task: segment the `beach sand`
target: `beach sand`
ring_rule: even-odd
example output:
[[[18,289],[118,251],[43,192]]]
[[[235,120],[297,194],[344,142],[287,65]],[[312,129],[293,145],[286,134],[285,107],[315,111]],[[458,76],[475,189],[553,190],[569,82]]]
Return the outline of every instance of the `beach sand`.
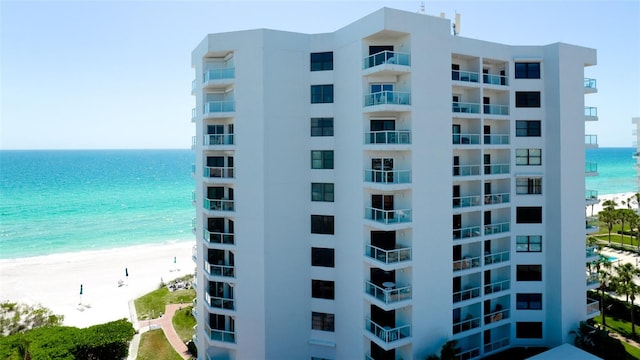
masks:
[[[64,315],[64,325],[80,327],[85,327],[125,318],[131,320],[128,302],[157,288],[162,280],[167,281],[195,272],[195,264],[192,259],[192,247],[196,244],[194,240],[157,245],[143,245],[106,250],[86,251],[25,258],[0,260],[0,299],[30,304],[40,304],[52,310],[55,314]],[[80,296],[80,287],[81,283],[84,295]],[[119,286],[119,280],[123,281],[125,285]],[[125,277],[125,268],[130,276]]]
[[[599,202],[592,207],[591,205],[586,206],[586,216],[596,216],[603,208],[603,203],[608,200],[614,200],[618,204],[616,208],[627,208],[627,205],[622,205],[622,201],[627,202],[627,199],[632,198],[631,205],[631,209],[637,209],[638,205],[634,197],[635,193],[633,192],[626,192],[628,193],[611,194],[598,196]]]

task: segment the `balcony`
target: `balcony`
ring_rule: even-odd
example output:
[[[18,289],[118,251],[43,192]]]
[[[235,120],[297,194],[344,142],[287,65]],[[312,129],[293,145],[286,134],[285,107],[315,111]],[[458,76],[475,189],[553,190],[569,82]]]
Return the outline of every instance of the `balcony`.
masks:
[[[232,298],[217,297],[213,296],[206,292],[205,295],[206,303],[212,308],[230,310],[235,310],[235,300]]]
[[[475,176],[480,175],[480,165],[454,165],[452,168],[452,175],[455,176]]]
[[[484,144],[487,145],[507,145],[510,143],[508,134],[486,134],[483,136],[484,140]]]
[[[597,92],[597,84],[596,79],[586,78],[584,78],[584,90],[586,94],[595,93]]]
[[[216,265],[212,264],[207,261],[205,264],[205,268],[210,276],[231,277],[235,277],[235,265],[228,265],[220,264]]]
[[[376,247],[372,245],[365,245],[365,256],[378,261],[384,264],[395,264],[401,262],[410,261],[412,256],[412,250],[410,247],[398,248],[391,250],[387,250]]]
[[[484,324],[486,325],[504,320],[509,318],[509,309],[505,309],[497,311],[487,314],[484,317]]]
[[[368,56],[363,59],[363,70],[369,70],[367,74],[375,73],[379,72],[383,74],[396,75],[402,73],[410,72],[411,58],[410,54],[406,53],[391,51],[383,51],[378,53]]]
[[[203,176],[207,178],[234,178],[234,168],[232,167],[204,167],[204,174]]]
[[[484,228],[484,235],[490,235],[503,233],[511,231],[510,230],[510,223],[508,222],[502,222],[504,223],[500,223],[485,225]]]
[[[588,176],[597,176],[598,174],[598,167],[596,162],[585,162],[585,175]]]
[[[395,210],[385,210],[374,208],[367,207],[365,210],[365,218],[377,222],[387,224],[408,223],[412,221],[411,216],[411,209]]]
[[[197,263],[197,245],[194,245],[192,248],[192,260]]]
[[[599,231],[599,221],[597,216],[590,216],[586,218],[586,233],[589,234]]]
[[[196,224],[197,220],[196,218],[192,218],[192,226],[191,224],[192,233],[195,234],[196,232]]]
[[[590,246],[586,248],[586,258],[588,259],[593,258],[593,260],[598,260],[599,256],[598,247],[596,246]]]
[[[208,242],[212,244],[216,244],[235,245],[235,234],[231,233],[215,232],[211,232],[207,229],[204,229],[204,239],[208,241]]]
[[[191,121],[194,122],[196,121],[197,115],[196,108],[192,108],[192,112]]]
[[[369,169],[364,171],[364,181],[369,183],[392,184],[407,184],[411,183],[411,170],[375,170]]]
[[[598,107],[590,107],[586,106],[585,105],[584,110],[585,121],[598,121],[597,108]]]
[[[587,317],[594,317],[600,314],[600,306],[599,301],[593,299],[587,298],[586,313]]]
[[[480,257],[476,257],[464,256],[463,259],[459,260],[454,260],[453,263],[453,270],[454,272],[473,268],[479,267],[481,263],[480,259],[482,258]]]
[[[480,236],[481,234],[481,230],[480,226],[473,226],[471,227],[465,227],[461,228],[453,229],[453,239],[455,240],[468,238]]]
[[[507,105],[487,104],[483,104],[483,113],[485,114],[498,115],[509,115],[509,106]]]
[[[476,298],[480,296],[480,287],[474,287],[472,288],[468,288],[461,291],[454,292],[453,295],[453,303],[455,303],[459,302]]]
[[[510,194],[508,193],[501,193],[497,194],[488,194],[484,196],[484,204],[486,205],[499,204],[509,203],[510,201]]]
[[[452,70],[451,74],[452,78],[452,80],[457,81],[466,82],[479,83],[480,73],[467,71],[456,70]]]
[[[483,83],[492,85],[496,85],[507,86],[508,84],[508,77],[503,75],[485,74],[483,74]]]
[[[482,166],[484,166],[484,174],[487,175],[492,175],[509,174],[510,170],[510,164],[487,164]]]
[[[484,291],[485,295],[487,295],[503,291],[508,290],[510,286],[510,280],[503,280],[501,281],[497,281],[493,283],[484,286]]]
[[[480,144],[480,139],[481,135],[479,134],[453,134],[452,137],[452,144],[457,145],[476,145]]]
[[[209,339],[215,341],[230,343],[236,343],[236,333],[235,331],[216,329],[212,329],[207,325],[205,325],[206,332],[209,333]]]
[[[194,150],[196,148],[197,144],[196,136],[192,136],[192,140],[191,149]]]
[[[385,91],[381,91],[374,93],[368,94],[364,96],[364,106],[367,107],[379,105],[396,105],[407,106],[411,105],[411,92]]]
[[[489,353],[505,347],[510,345],[510,339],[511,338],[507,337],[492,342],[484,345],[484,354]]]
[[[457,113],[466,113],[479,114],[480,110],[481,104],[477,103],[454,102],[453,102],[452,103],[452,112]]]
[[[455,334],[477,328],[480,326],[480,317],[474,317],[474,316],[470,314],[464,319],[466,320],[459,321],[453,324],[453,334]]]
[[[234,145],[234,134],[209,134],[204,136],[204,143],[203,141],[204,146],[228,145]]]
[[[221,211],[235,211],[234,200],[218,199],[214,199],[204,198],[204,207],[206,210]]]
[[[365,293],[369,295],[378,300],[384,304],[389,305],[401,301],[406,300],[410,300],[412,297],[412,288],[410,285],[397,287],[395,287],[400,285],[394,284],[394,287],[384,288],[374,284],[370,281],[366,281],[364,287],[365,285]]]
[[[478,358],[480,355],[480,349],[478,348],[473,348],[471,349],[462,351],[458,353],[456,353],[454,358],[457,360],[466,360]]]
[[[405,130],[401,130],[395,131],[383,131],[365,132],[364,137],[364,143],[368,145],[370,144],[383,145],[390,144],[399,145],[407,145],[411,144],[411,131]]]
[[[586,278],[586,286],[591,289],[592,288],[596,288],[600,285],[599,279],[599,275],[596,271],[592,273],[587,273]]]
[[[223,100],[221,101],[210,101],[205,103],[204,110],[204,114],[209,116],[213,115],[214,116],[220,113],[235,112],[235,100]]]
[[[481,198],[480,194],[475,196],[453,197],[453,198],[452,204],[453,208],[461,208],[472,207],[481,205]]]
[[[510,251],[502,251],[504,252],[499,252],[491,254],[486,254],[484,257],[485,265],[497,264],[500,263],[504,262],[509,261],[510,257]]]
[[[387,326],[381,326],[372,321],[371,319],[367,318],[365,321],[365,329],[376,337],[381,340],[385,343],[391,343],[411,336],[411,325],[409,324],[398,326],[394,328]]]
[[[219,68],[207,70],[204,74],[203,81],[206,87],[208,82],[219,80],[230,79],[235,79],[235,67],[230,67],[228,68]]]
[[[598,142],[597,135],[589,135],[585,134],[585,144],[586,148],[597,148],[598,146]]]

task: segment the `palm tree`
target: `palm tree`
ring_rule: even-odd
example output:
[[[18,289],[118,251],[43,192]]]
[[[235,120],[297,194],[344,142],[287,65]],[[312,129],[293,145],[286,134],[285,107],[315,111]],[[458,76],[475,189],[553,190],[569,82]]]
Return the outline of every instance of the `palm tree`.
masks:
[[[598,213],[598,217],[600,222],[604,223],[607,225],[608,233],[608,237],[609,247],[611,244],[611,232],[613,228],[614,225],[617,221],[615,214],[615,210],[607,208],[604,209],[604,210]]]
[[[621,224],[621,245],[625,246],[624,245],[624,237],[625,223],[628,223],[633,215],[635,215],[635,214],[632,210],[628,209],[617,209],[616,212],[616,216],[618,220]],[[632,242],[630,241],[630,242],[632,246]]]
[[[636,295],[640,293],[640,287],[634,283],[633,278],[636,276],[640,275],[640,270],[631,264],[629,262],[616,267],[617,276],[616,277],[616,287],[615,291],[620,295],[625,295],[627,304],[631,298],[631,305],[630,309],[631,313],[632,330],[632,334],[635,334],[634,314],[633,307]]]
[[[633,230],[636,229],[636,239],[638,251],[640,252],[640,239],[638,236],[638,232],[640,232],[640,215],[639,215],[634,211],[630,211],[628,221],[630,229],[630,233],[633,234]]]
[[[612,278],[611,273],[612,264],[608,257],[601,255],[595,263],[596,270],[598,274],[599,278],[599,289],[601,292],[600,300],[600,304],[601,310],[603,327],[606,326],[605,307],[605,290]]]

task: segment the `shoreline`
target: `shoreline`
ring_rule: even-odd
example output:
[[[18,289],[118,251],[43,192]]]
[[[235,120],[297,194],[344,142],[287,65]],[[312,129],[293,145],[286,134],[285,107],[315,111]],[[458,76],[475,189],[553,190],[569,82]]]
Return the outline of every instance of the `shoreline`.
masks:
[[[177,241],[170,243],[136,245],[109,249],[82,251],[12,259],[0,259],[0,301],[8,301],[24,303],[31,305],[39,304],[52,310],[54,314],[64,315],[64,326],[86,327],[124,318],[131,320],[128,302],[158,288],[161,279],[165,282],[194,273],[196,266],[191,257],[195,240]],[[80,296],[80,284],[84,293]],[[124,284],[119,286],[121,280]]]
[[[603,203],[608,200],[613,200],[617,202],[616,209],[627,208],[627,205],[622,205],[622,201],[627,201],[627,199],[632,198],[631,207],[633,209],[638,209],[638,205],[635,199],[636,192],[626,192],[622,193],[608,194],[598,196],[598,203],[593,205],[586,205],[586,216],[597,216],[598,213],[603,210]]]

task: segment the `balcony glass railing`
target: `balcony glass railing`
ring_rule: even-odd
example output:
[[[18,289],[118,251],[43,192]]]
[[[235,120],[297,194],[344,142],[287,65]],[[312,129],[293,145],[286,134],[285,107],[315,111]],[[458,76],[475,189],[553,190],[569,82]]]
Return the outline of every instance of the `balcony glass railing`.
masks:
[[[596,190],[587,190],[589,189],[585,190],[585,199],[590,201],[594,201],[598,200],[598,191]]]
[[[214,276],[229,277],[235,277],[235,266],[233,265],[225,265],[221,264],[215,265],[208,262],[206,264],[210,275]]]
[[[387,171],[381,170],[364,170],[364,181],[367,182],[379,183],[388,184],[404,184],[411,183],[411,170],[391,170]]]
[[[197,115],[196,108],[192,108],[192,117],[191,115],[192,121],[196,118]]]
[[[452,168],[452,175],[455,176],[475,176],[480,174],[480,165],[454,165]]]
[[[594,272],[595,273],[588,273],[586,276],[586,284],[587,286],[599,284],[599,274]]]
[[[384,91],[380,91],[382,92],[378,92],[365,95],[364,100],[364,106],[383,105],[411,105],[411,92]]]
[[[234,143],[234,134],[209,134],[204,136],[204,146],[219,145],[233,145]]]
[[[509,115],[509,106],[507,105],[485,104],[483,106],[483,114],[504,115]]]
[[[510,194],[508,193],[501,193],[497,194],[488,194],[484,196],[484,203],[485,205],[496,204],[509,203],[510,201]]]
[[[486,295],[502,291],[508,290],[510,286],[510,281],[508,280],[502,280],[504,281],[499,281],[486,285],[485,284],[484,291],[485,295]]]
[[[224,100],[222,101],[212,101],[205,103],[204,113],[212,113],[227,112],[231,112],[235,111],[235,100]]]
[[[234,200],[214,199],[204,198],[204,208],[209,210],[220,211],[235,211]]]
[[[487,314],[484,317],[484,321],[485,325],[500,321],[501,320],[509,318],[509,309],[504,309],[502,310]]]
[[[196,230],[196,226],[197,220],[196,218],[192,218],[192,232],[195,232]]]
[[[197,262],[197,245],[194,245],[192,248],[192,259]]]
[[[585,106],[584,109],[584,115],[590,117],[597,117],[597,107],[589,107]]]
[[[235,331],[215,329],[211,329],[207,324],[206,329],[207,331],[211,340],[224,342],[231,343],[235,343],[236,341],[236,333]]]
[[[454,292],[453,295],[453,302],[455,303],[479,297],[480,295],[480,287],[471,287],[473,288],[468,288],[461,291]]]
[[[453,229],[453,238],[454,240],[474,237],[480,236],[481,234],[480,230],[481,230],[480,226],[474,226],[470,227],[467,227],[455,229]]]
[[[462,259],[453,261],[453,271],[457,271],[464,270],[472,268],[479,267],[481,263],[480,259],[482,258],[478,257],[474,257],[466,256]]]
[[[482,137],[484,137],[484,144],[487,145],[489,144],[494,145],[507,145],[510,143],[508,134],[486,134]]]
[[[192,141],[191,148],[194,149],[196,149],[194,148],[198,145],[197,144],[196,136],[192,136]]]
[[[591,231],[591,232],[598,231],[599,227],[599,221],[597,216],[592,216],[594,217],[587,217],[586,220],[586,230]]]
[[[509,345],[510,343],[510,338],[506,337],[508,338],[503,338],[499,340],[494,341],[484,345],[484,352],[487,353],[492,352],[505,347]]]
[[[471,82],[475,82],[475,83],[479,82],[480,73],[475,72],[456,70],[452,70],[452,80],[458,81]]]
[[[452,202],[453,208],[460,208],[478,206],[481,204],[481,196],[477,195],[478,196],[475,196],[453,197]]]
[[[411,248],[400,248],[389,250],[382,249],[371,245],[366,245],[365,250],[365,256],[379,261],[385,264],[392,264],[411,260]]]
[[[456,353],[454,359],[457,360],[467,360],[476,358],[480,356],[480,348],[473,348],[471,349],[462,351],[458,353]]]
[[[587,301],[586,311],[587,315],[593,314],[600,311],[599,301],[591,299],[588,298]]]
[[[191,173],[193,176],[196,172],[196,168],[195,164],[191,164]]]
[[[384,210],[375,208],[371,208],[367,207],[369,208],[365,208],[365,219],[372,220],[378,222],[387,224],[404,223],[411,222],[411,209],[395,210]]]
[[[452,144],[457,145],[475,145],[480,144],[480,134],[453,134],[452,137]]]
[[[364,144],[411,144],[411,131],[406,131],[400,130],[398,131],[382,131],[366,132],[364,135]]]
[[[598,145],[597,136],[598,135],[591,135],[585,134],[585,145],[592,146]]]
[[[468,315],[466,319],[461,321],[455,322],[453,325],[453,333],[456,334],[465,331],[477,328],[480,326],[480,317],[475,317],[472,315]]]
[[[588,173],[593,173],[598,171],[597,163],[595,162],[586,162],[585,165],[585,172]]]
[[[235,310],[235,300],[232,298],[216,297],[211,295],[207,292],[206,294],[205,292],[205,297],[206,301],[211,307],[216,308],[231,310]]]
[[[211,232],[206,229],[204,231],[204,239],[211,243],[217,244],[221,244],[234,245],[235,243],[235,234],[231,233]]]
[[[588,78],[584,78],[584,87],[586,88],[593,89],[597,89],[597,83],[596,79]]]
[[[215,80],[226,79],[231,79],[235,78],[235,68],[232,67],[228,68],[219,68],[207,70],[204,74],[204,82]]]
[[[410,66],[410,54],[406,53],[397,52],[391,51],[384,51],[365,57],[363,61],[363,69],[367,69],[373,67],[384,64],[390,64],[397,65]]]
[[[510,257],[510,251],[502,251],[504,252],[499,252],[491,254],[488,254],[484,256],[485,265],[500,263],[502,262],[509,261]]]
[[[411,286],[406,286],[390,288],[385,288],[376,285],[369,281],[365,281],[365,293],[373,297],[386,304],[389,304],[405,300],[408,300],[412,298],[412,290]]]
[[[508,77],[503,75],[485,74],[483,74],[483,83],[487,84],[498,85],[508,85]]]
[[[234,178],[234,168],[232,167],[204,167],[204,177],[215,178]]]
[[[196,89],[196,80],[194,80],[196,79],[192,80],[191,86],[191,90],[193,93]]]
[[[484,227],[485,235],[489,235],[502,233],[511,231],[510,230],[510,223],[508,222],[503,222],[505,223],[501,223],[486,225]]]
[[[598,249],[598,247],[596,246],[591,246],[586,248],[586,257],[590,257],[599,256]]]
[[[510,170],[510,164],[486,164],[488,165],[483,165],[484,167],[484,174],[487,175],[508,174],[509,174]]]
[[[377,324],[370,319],[367,318],[365,322],[365,329],[371,333],[384,342],[387,343],[393,342],[401,339],[406,338],[411,336],[411,326],[410,324],[399,326],[392,328],[389,326],[382,326]]]
[[[477,103],[452,102],[452,112],[457,113],[480,113],[480,108],[481,104]]]

